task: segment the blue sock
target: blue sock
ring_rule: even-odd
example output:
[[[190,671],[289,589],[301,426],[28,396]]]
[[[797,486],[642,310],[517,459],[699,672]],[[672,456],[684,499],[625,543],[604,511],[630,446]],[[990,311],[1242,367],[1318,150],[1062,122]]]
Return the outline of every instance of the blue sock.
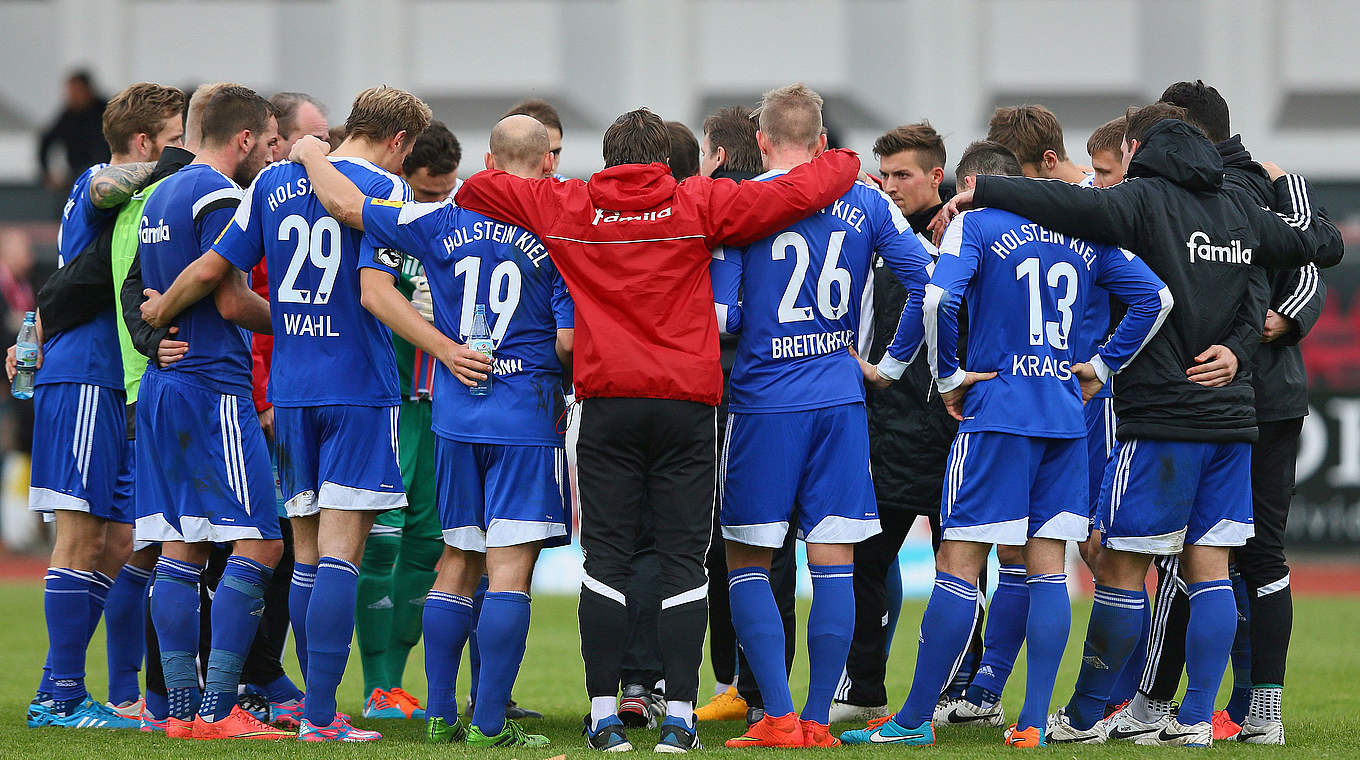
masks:
[[[167,695],[159,694],[148,689],[145,698],[145,708],[148,714],[156,720],[163,720],[168,717],[169,711],[169,705]]]
[[[307,641],[306,628],[307,612],[316,577],[317,566],[295,561],[290,583],[288,606],[295,647],[295,651],[305,685],[308,671]]]
[[[146,590],[151,577],[151,571],[126,564],[119,573],[109,593],[105,609],[106,638],[109,680],[109,702],[119,706],[140,698],[139,674],[145,654]]]
[[[1107,704],[1114,706],[1120,705],[1133,698],[1139,686],[1147,659],[1151,626],[1151,604],[1145,588],[1143,592],[1143,612],[1139,639],[1115,682]]]
[[[1216,696],[1229,659],[1237,621],[1235,599],[1230,581],[1223,580],[1187,584],[1190,607],[1190,614],[1186,637],[1186,658],[1187,686],[1177,719],[1184,725],[1211,721]]]
[[[65,568],[49,568],[45,578],[44,608],[49,640],[50,693],[56,704],[54,709],[61,714],[67,714],[84,700],[86,693],[84,681],[86,646],[88,639],[90,603],[92,579],[90,572]]]
[[[307,695],[305,710],[307,719],[314,725],[320,727],[328,726],[334,721],[336,708],[336,693],[346,667],[353,635],[359,570],[354,565],[340,558],[322,556],[317,566],[316,579],[307,613],[308,649]]]
[[[471,702],[475,704],[479,686],[480,676],[480,651],[477,630],[477,624],[480,618],[480,614],[489,585],[489,579],[488,575],[483,575],[472,597],[472,627],[469,635],[468,644],[469,675],[470,679],[469,697]]]
[[[427,678],[427,717],[441,717],[451,724],[458,719],[456,696],[456,678],[464,647],[467,643],[473,622],[472,600],[467,597],[432,590],[427,596],[423,610],[422,625],[424,635],[425,663]]]
[[[885,656],[890,655],[896,628],[900,617],[903,598],[903,593],[900,564],[895,556],[887,572],[885,588],[886,601],[887,621],[885,632]]]
[[[1104,713],[1113,685],[1129,655],[1139,640],[1146,596],[1144,591],[1133,591],[1097,585],[1083,653],[1083,658],[1073,695],[1067,706],[1066,713],[1075,728],[1085,731],[1104,718]]]
[[[999,567],[998,585],[993,594],[986,618],[984,637],[984,655],[965,697],[975,705],[984,706],[997,702],[1013,669],[1025,636],[1029,602],[1029,591],[1026,581],[1026,569],[1024,565],[1003,565]]]
[[[477,624],[479,644],[484,648],[479,656],[483,674],[479,685],[486,687],[475,704],[473,723],[487,736],[494,736],[503,730],[505,722],[505,709],[523,658],[530,621],[530,596],[521,592],[491,592],[487,591]]]
[[[1247,715],[1252,695],[1250,623],[1250,595],[1245,582],[1234,568],[1230,566],[1229,578],[1232,583],[1237,609],[1237,628],[1231,653],[1231,659],[1233,671],[1233,687],[1226,709],[1230,718],[1240,725]]]
[[[214,597],[211,612],[211,647],[200,714],[208,721],[219,720],[227,716],[236,705],[240,675],[245,659],[253,642],[264,607],[264,594],[273,574],[272,569],[250,558],[234,555],[229,557]]]
[[[89,590],[88,633],[86,640],[87,648],[102,618],[109,594],[113,584],[113,579],[99,571],[90,571],[91,578]]]
[[[286,674],[267,684],[259,685],[262,695],[272,703],[287,703],[304,698],[303,693]]]
[[[740,644],[763,698],[766,714],[775,717],[787,715],[794,711],[784,660],[786,642],[782,620],[772,592],[768,570],[754,566],[732,570],[728,575],[729,591],[729,603],[733,626]]]
[[[1032,575],[1027,578],[1029,590],[1029,605],[1025,633],[1028,649],[1025,700],[1017,721],[1019,729],[1034,727],[1045,728],[1058,668],[1067,642],[1070,629],[1071,613],[1066,584],[1066,573]]]
[[[917,659],[910,692],[902,708],[896,715],[895,722],[906,728],[914,729],[931,720],[933,712],[956,660],[967,645],[968,634],[973,625],[978,589],[972,583],[937,570],[933,589],[921,624]]]
[[[828,725],[830,704],[844,668],[854,630],[855,610],[853,578],[854,565],[810,565],[808,566],[813,588],[813,599],[808,622],[807,641],[809,660],[809,678],[808,695],[800,718]]]
[[[167,694],[169,716],[189,721],[198,710],[201,699],[196,662],[199,644],[200,610],[199,584],[203,567],[162,556],[157,561],[150,602],[151,615],[161,653],[162,668]]]

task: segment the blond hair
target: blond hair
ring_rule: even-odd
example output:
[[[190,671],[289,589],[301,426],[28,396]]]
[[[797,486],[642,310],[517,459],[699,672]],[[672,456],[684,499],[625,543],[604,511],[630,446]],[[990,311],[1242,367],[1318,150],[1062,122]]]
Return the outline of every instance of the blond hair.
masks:
[[[759,130],[775,144],[796,145],[815,145],[823,133],[822,110],[823,98],[817,93],[800,82],[771,90],[764,94],[759,109]]]
[[[189,98],[186,117],[184,143],[186,149],[192,152],[197,152],[202,141],[202,114],[208,102],[214,94],[228,87],[242,87],[238,83],[230,82],[215,82],[200,85]]]
[[[383,85],[364,90],[356,96],[344,125],[347,137],[360,137],[375,141],[386,141],[404,130],[407,141],[413,141],[429,127],[433,112],[420,98],[404,90]]]

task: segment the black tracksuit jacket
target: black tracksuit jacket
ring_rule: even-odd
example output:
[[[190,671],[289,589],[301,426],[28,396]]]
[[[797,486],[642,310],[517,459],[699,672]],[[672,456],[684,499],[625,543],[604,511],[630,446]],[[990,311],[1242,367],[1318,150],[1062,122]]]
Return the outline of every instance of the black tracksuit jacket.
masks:
[[[1199,131],[1182,121],[1167,119],[1151,127],[1128,168],[1126,181],[1107,189],[1083,188],[1063,182],[979,175],[973,205],[999,207],[1055,230],[1097,241],[1114,244],[1138,254],[1168,286],[1176,302],[1166,322],[1142,352],[1114,381],[1119,440],[1139,438],[1216,442],[1254,441],[1257,435],[1254,395],[1249,372],[1240,371],[1229,385],[1212,389],[1190,381],[1185,374],[1197,355],[1217,343],[1245,356],[1260,336],[1269,297],[1266,268],[1292,268],[1315,262],[1325,267],[1337,263],[1344,253],[1339,231],[1320,214],[1301,176],[1287,175],[1273,183],[1275,213],[1261,208],[1242,193],[1224,190],[1224,168],[1216,148]]]

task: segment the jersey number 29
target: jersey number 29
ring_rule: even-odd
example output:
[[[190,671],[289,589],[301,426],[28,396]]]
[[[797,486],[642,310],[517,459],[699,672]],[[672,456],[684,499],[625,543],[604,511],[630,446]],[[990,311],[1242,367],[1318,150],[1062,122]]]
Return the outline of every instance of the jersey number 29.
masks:
[[[297,240],[293,255],[278,288],[276,299],[280,302],[324,305],[329,301],[341,261],[341,230],[338,222],[330,216],[322,216],[312,225],[300,214],[292,214],[283,219],[278,228],[278,241],[287,242],[296,234]],[[296,288],[297,280],[303,267],[309,261],[323,272],[314,294],[311,290]]]

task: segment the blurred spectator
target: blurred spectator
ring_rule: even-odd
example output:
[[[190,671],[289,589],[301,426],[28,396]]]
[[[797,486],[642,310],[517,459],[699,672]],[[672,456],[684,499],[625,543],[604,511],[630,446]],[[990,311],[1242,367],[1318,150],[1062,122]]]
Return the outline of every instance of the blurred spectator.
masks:
[[[102,132],[102,116],[107,101],[96,93],[89,71],[79,70],[68,76],[65,84],[66,94],[63,109],[56,119],[42,134],[37,158],[47,187],[65,191],[68,183],[91,165],[109,160],[110,154]],[[61,145],[66,155],[67,166],[64,170],[52,168],[49,157],[53,145]]]
[[[35,308],[34,292],[30,279],[35,259],[32,244],[27,234],[16,228],[0,228],[0,300],[3,304],[3,324],[4,334],[17,333],[22,324],[24,313]]]
[[[328,142],[332,150],[336,149],[344,140],[346,136],[345,126],[341,124],[330,128]]]

